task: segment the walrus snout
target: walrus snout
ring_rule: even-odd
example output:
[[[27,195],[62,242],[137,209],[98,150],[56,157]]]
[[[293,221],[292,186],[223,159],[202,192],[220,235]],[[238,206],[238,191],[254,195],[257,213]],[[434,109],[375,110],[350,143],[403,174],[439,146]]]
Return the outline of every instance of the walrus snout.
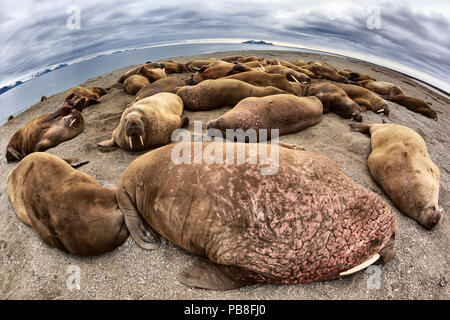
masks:
[[[434,205],[430,207],[425,209],[421,215],[421,216],[425,217],[424,222],[418,221],[421,226],[428,230],[430,230],[434,228],[439,222],[441,218],[442,214],[442,208],[438,209],[440,208],[436,205]]]

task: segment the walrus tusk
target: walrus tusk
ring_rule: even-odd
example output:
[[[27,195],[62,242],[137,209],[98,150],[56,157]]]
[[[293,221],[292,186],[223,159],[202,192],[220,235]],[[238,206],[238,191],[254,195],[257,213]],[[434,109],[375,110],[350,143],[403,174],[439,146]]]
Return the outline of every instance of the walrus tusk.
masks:
[[[128,141],[131,149],[133,149],[132,141],[131,137],[128,137]]]
[[[70,122],[69,127],[70,128],[71,127],[76,120],[77,119],[74,119]]]
[[[62,119],[67,119],[71,117],[72,115],[69,114],[69,115],[62,117]]]
[[[279,66],[283,66],[281,64],[277,59],[277,63]]]
[[[378,260],[380,257],[380,255],[378,253],[366,261],[361,264],[350,269],[346,271],[340,273],[339,276],[344,276],[352,274],[364,269],[368,267]]]
[[[384,109],[381,109],[377,111],[377,113],[381,113],[384,112]]]
[[[139,139],[140,137],[140,141],[142,145],[143,147],[144,145],[144,144],[142,136],[140,134]]]
[[[290,75],[293,79],[295,82],[300,83],[291,73]]]
[[[262,70],[262,71],[266,72],[266,71],[263,65],[259,62],[258,63],[260,66]]]

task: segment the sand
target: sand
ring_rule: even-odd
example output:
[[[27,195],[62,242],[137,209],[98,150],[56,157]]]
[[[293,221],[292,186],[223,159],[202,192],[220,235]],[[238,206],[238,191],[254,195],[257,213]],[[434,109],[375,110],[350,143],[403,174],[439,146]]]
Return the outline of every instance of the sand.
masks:
[[[295,144],[333,159],[351,178],[379,195],[393,207],[398,219],[398,230],[396,238],[396,259],[371,273],[363,271],[343,279],[301,285],[274,285],[262,284],[231,291],[221,292],[186,287],[176,280],[176,275],[199,258],[173,245],[164,239],[160,248],[153,251],[146,251],[138,247],[129,236],[125,244],[109,253],[93,257],[78,257],[67,254],[45,244],[30,227],[23,224],[16,216],[9,201],[5,184],[7,175],[16,165],[5,162],[4,151],[12,134],[34,116],[54,110],[62,103],[65,92],[58,93],[35,105],[0,127],[0,148],[2,152],[0,165],[0,299],[7,299],[449,299],[450,241],[448,213],[450,209],[450,169],[449,160],[450,138],[450,112],[448,99],[416,83],[408,77],[391,70],[358,60],[322,55],[282,51],[238,51],[176,58],[183,62],[204,57],[221,57],[231,55],[258,55],[266,58],[323,60],[338,68],[348,68],[370,74],[378,80],[391,82],[402,87],[406,93],[430,102],[438,113],[439,121],[434,121],[389,101],[390,117],[369,112],[363,113],[364,121],[370,123],[397,123],[414,129],[425,139],[431,157],[441,170],[440,204],[444,210],[444,217],[434,231],[423,230],[416,222],[399,212],[377,184],[372,179],[367,168],[367,159],[370,152],[369,136],[349,131],[347,124],[351,122],[332,114],[325,115],[321,123],[298,133],[280,137],[280,141]],[[122,173],[130,163],[142,153],[131,153],[120,149],[104,152],[95,147],[97,143],[109,137],[119,120],[124,107],[134,98],[118,87],[100,99],[101,103],[84,111],[86,125],[84,133],[46,152],[65,157],[77,157],[89,160],[88,164],[79,168],[105,185],[117,185]],[[128,67],[86,81],[83,86],[112,86]],[[189,129],[193,131],[193,120],[202,120],[205,128],[207,122],[226,112],[229,107],[206,112],[185,112],[190,119]],[[81,277],[80,290],[69,290],[66,283],[69,276],[68,269],[71,264],[79,267]],[[372,281],[378,275],[380,282]]]

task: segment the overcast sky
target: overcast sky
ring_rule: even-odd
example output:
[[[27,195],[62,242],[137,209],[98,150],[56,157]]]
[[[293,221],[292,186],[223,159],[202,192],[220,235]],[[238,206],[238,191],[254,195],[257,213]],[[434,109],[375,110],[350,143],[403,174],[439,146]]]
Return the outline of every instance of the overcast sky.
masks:
[[[109,0],[105,1],[48,1],[0,0],[0,84],[8,82],[40,68],[109,50],[144,46],[160,42],[176,42],[193,39],[230,38],[259,39],[297,44],[310,48],[334,52],[394,67],[450,91],[450,1],[433,1],[431,6],[425,1],[332,1],[310,0],[276,1],[268,0],[250,1],[246,0],[208,1],[173,0],[157,1],[148,0],[136,1]],[[71,5],[80,7],[80,29],[67,28],[67,19],[72,16]]]

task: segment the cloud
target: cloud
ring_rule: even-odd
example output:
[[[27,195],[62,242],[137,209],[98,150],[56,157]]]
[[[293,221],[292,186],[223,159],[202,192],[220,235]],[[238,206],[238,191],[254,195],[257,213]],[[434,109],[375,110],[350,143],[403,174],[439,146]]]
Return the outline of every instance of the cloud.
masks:
[[[17,78],[33,70],[99,52],[127,47],[139,47],[154,43],[206,38],[252,38],[288,42],[325,50],[345,52],[354,57],[374,56],[397,65],[412,68],[448,83],[450,79],[450,40],[448,36],[450,29],[450,10],[447,1],[435,1],[433,7],[412,0],[399,3],[392,1],[377,2],[366,0],[357,2],[316,0],[312,3],[308,1],[239,1],[235,0],[202,2],[198,1],[140,1],[126,2],[115,0],[90,2],[86,0],[73,2],[81,8],[81,30],[69,30],[66,26],[66,21],[69,16],[67,9],[71,3],[62,0],[33,2],[18,0],[0,3],[0,80]],[[374,4],[379,6],[382,28],[371,30],[366,26]]]

